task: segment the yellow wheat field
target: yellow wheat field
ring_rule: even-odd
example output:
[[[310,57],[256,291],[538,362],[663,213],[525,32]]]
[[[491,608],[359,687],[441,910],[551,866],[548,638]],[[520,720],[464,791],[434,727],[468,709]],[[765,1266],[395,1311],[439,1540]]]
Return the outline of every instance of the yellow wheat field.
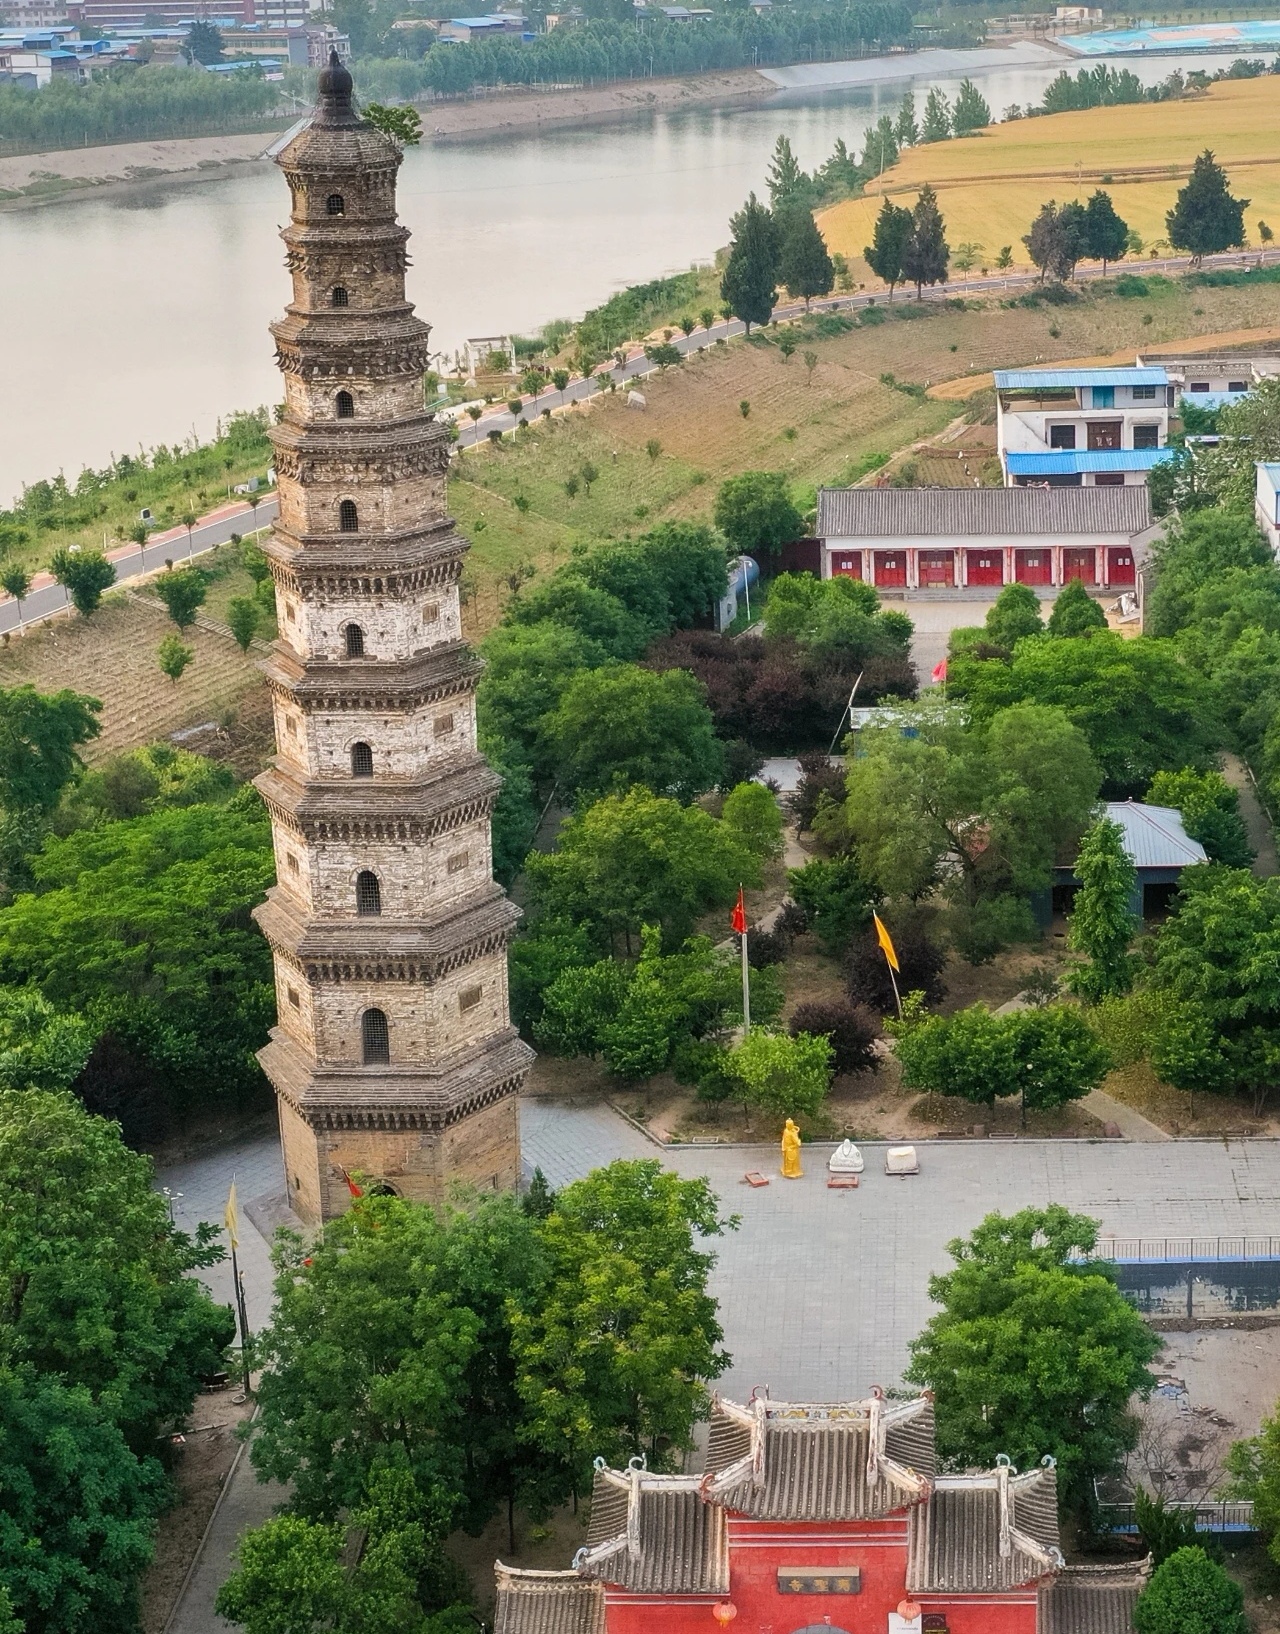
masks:
[[[1015,265],[1030,265],[1022,238],[1043,201],[1085,200],[1101,184],[1111,193],[1117,211],[1149,245],[1165,238],[1165,217],[1197,154],[1209,146],[1227,169],[1234,194],[1250,199],[1245,222],[1250,243],[1258,244],[1257,221],[1268,221],[1280,236],[1280,97],[1273,77],[1215,84],[1204,96],[1184,101],[1097,109],[1000,124],[976,136],[911,149],[883,178],[883,190],[901,204],[910,205],[925,181],[936,188],[953,252],[963,243],[978,245],[977,266],[993,267],[1002,246],[1011,245]],[[818,214],[818,222],[830,249],[846,255],[859,282],[876,283],[862,257],[880,207],[880,182],[873,196],[847,201]]]

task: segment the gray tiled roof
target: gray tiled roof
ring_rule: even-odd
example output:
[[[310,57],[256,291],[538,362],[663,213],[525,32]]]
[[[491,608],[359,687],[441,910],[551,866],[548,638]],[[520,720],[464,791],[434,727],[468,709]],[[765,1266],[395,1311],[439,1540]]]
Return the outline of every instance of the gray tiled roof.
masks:
[[[605,1634],[605,1608],[603,1587],[599,1584],[582,1578],[575,1571],[541,1571],[510,1568],[497,1561],[495,1569],[497,1591],[494,1634]]]
[[[1023,1475],[1002,1471],[939,1477],[929,1500],[911,1510],[908,1589],[919,1592],[976,1592],[1008,1590],[1041,1579],[1060,1565],[1056,1478],[1053,1468],[1040,1468]]]
[[[1051,1582],[1041,1586],[1037,1622],[1039,1634],[1132,1634],[1134,1606],[1150,1575],[1150,1558],[1142,1562],[1113,1566],[1065,1566]]]
[[[933,1405],[922,1396],[904,1403],[864,1402],[824,1406],[757,1402],[748,1410],[720,1400],[713,1405],[704,1493],[715,1503],[759,1519],[812,1521],[866,1519],[884,1516],[917,1500],[935,1469]],[[873,1426],[879,1439],[874,1469],[871,1462]]]
[[[696,1477],[653,1475],[641,1470],[615,1471],[598,1467],[595,1476],[587,1545],[574,1564],[584,1576],[636,1592],[684,1594],[724,1594],[729,1586],[727,1530],[724,1510],[703,1500]]]
[[[1150,500],[1145,483],[1118,487],[923,489],[864,488],[819,490],[816,535],[822,539],[899,536],[934,536],[945,538],[998,535],[1138,534],[1151,526]]]

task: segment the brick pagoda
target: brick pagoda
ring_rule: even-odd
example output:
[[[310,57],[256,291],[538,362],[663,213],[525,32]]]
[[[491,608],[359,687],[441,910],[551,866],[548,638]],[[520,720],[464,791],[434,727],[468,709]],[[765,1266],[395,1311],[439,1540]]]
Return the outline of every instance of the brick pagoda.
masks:
[[[291,222],[283,231],[294,298],[273,331],[286,392],[283,419],[272,431],[281,513],[267,551],[275,583],[279,636],[266,669],[275,715],[276,761],[256,782],[271,813],[278,881],[256,915],[273,953],[279,1019],[260,1058],[276,1092],[290,1205],[308,1223],[336,1216],[350,1203],[349,1174],[373,1189],[434,1200],[454,1178],[488,1189],[514,1186],[520,1169],[515,1095],[532,1059],[509,1022],[505,950],[518,913],[492,878],[490,816],[499,781],[477,750],[475,692],[479,663],[462,640],[458,584],[465,545],[446,513],[447,432],[423,407],[429,331],[405,297],[407,230],[398,223],[394,196],[401,151],[353,108],[351,77],[335,56],[321,75],[312,121],[277,157],[292,192]]]

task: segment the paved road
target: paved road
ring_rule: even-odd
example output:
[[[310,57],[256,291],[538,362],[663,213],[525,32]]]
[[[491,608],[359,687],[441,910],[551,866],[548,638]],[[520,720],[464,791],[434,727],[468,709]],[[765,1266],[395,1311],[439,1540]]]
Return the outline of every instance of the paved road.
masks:
[[[501,405],[486,411],[478,422],[460,421],[457,447],[467,448],[485,439],[491,431],[512,431],[520,417],[532,420],[545,409],[553,411],[587,399],[609,387],[598,384],[601,374],[620,388],[656,371],[641,347],[630,344],[625,363],[606,369],[602,366],[592,378],[573,380],[562,394],[552,386],[527,401],[518,417]],[[1039,283],[1037,274],[1026,272],[957,279],[924,292],[923,300],[937,302],[969,295],[990,295],[1024,291]],[[698,329],[687,338],[676,329],[670,343],[687,356],[744,332],[746,326],[735,318],[714,323],[709,330]],[[840,295],[811,302],[811,311],[848,311],[886,303],[883,291],[872,294]],[[1129,273],[1184,272],[1191,268],[1189,257],[1126,261],[1119,270]],[[1243,255],[1239,252],[1205,257],[1202,265],[1235,267],[1280,261],[1280,249]],[[772,317],[778,322],[804,315],[805,309],[802,301],[776,306]],[[1085,267],[1076,274],[1078,283],[1101,279],[1101,267]]]
[[[132,544],[109,549],[106,554],[115,567],[118,582],[162,569],[170,559],[177,565],[230,539],[233,533],[246,534],[274,522],[279,507],[275,492],[265,493],[255,509],[243,501],[235,500],[203,516],[189,535],[182,525],[151,536],[144,550]],[[32,588],[21,604],[21,621],[18,604],[10,597],[0,597],[0,633],[14,630],[66,610],[71,603],[67,592],[45,571],[34,576]]]

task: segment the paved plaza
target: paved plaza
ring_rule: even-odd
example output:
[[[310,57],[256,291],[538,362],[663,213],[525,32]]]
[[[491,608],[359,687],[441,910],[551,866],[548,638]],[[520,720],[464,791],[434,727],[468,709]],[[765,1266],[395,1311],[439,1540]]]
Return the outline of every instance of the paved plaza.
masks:
[[[883,1175],[883,1146],[866,1144],[867,1168],[857,1191],[828,1191],[823,1147],[807,1152],[803,1181],[782,1181],[773,1148],[659,1148],[607,1106],[573,1106],[526,1098],[521,1109],[526,1173],[538,1165],[556,1187],[618,1157],[657,1157],[685,1176],[705,1175],[741,1226],[715,1245],[719,1257],[713,1282],[733,1363],[720,1388],[739,1395],[766,1383],[776,1395],[815,1399],[861,1394],[870,1383],[894,1384],[906,1363],[908,1343],[928,1317],[927,1277],[947,1267],[947,1240],[971,1230],[986,1213],[1057,1202],[1100,1219],[1104,1236],[1212,1236],[1240,1234],[1280,1236],[1280,1143],[1268,1140],[1223,1142],[943,1141],[919,1143],[922,1174],[902,1180]],[[220,1217],[233,1169],[244,1203],[283,1191],[278,1145],[273,1136],[214,1151],[159,1177],[183,1194],[177,1213],[182,1224]],[[251,1322],[258,1327],[267,1319],[270,1298],[268,1249],[261,1234],[244,1218],[241,1253]],[[229,1298],[230,1278],[225,1264],[208,1275],[215,1295]],[[741,1181],[746,1169],[773,1174],[770,1186],[756,1191]]]

